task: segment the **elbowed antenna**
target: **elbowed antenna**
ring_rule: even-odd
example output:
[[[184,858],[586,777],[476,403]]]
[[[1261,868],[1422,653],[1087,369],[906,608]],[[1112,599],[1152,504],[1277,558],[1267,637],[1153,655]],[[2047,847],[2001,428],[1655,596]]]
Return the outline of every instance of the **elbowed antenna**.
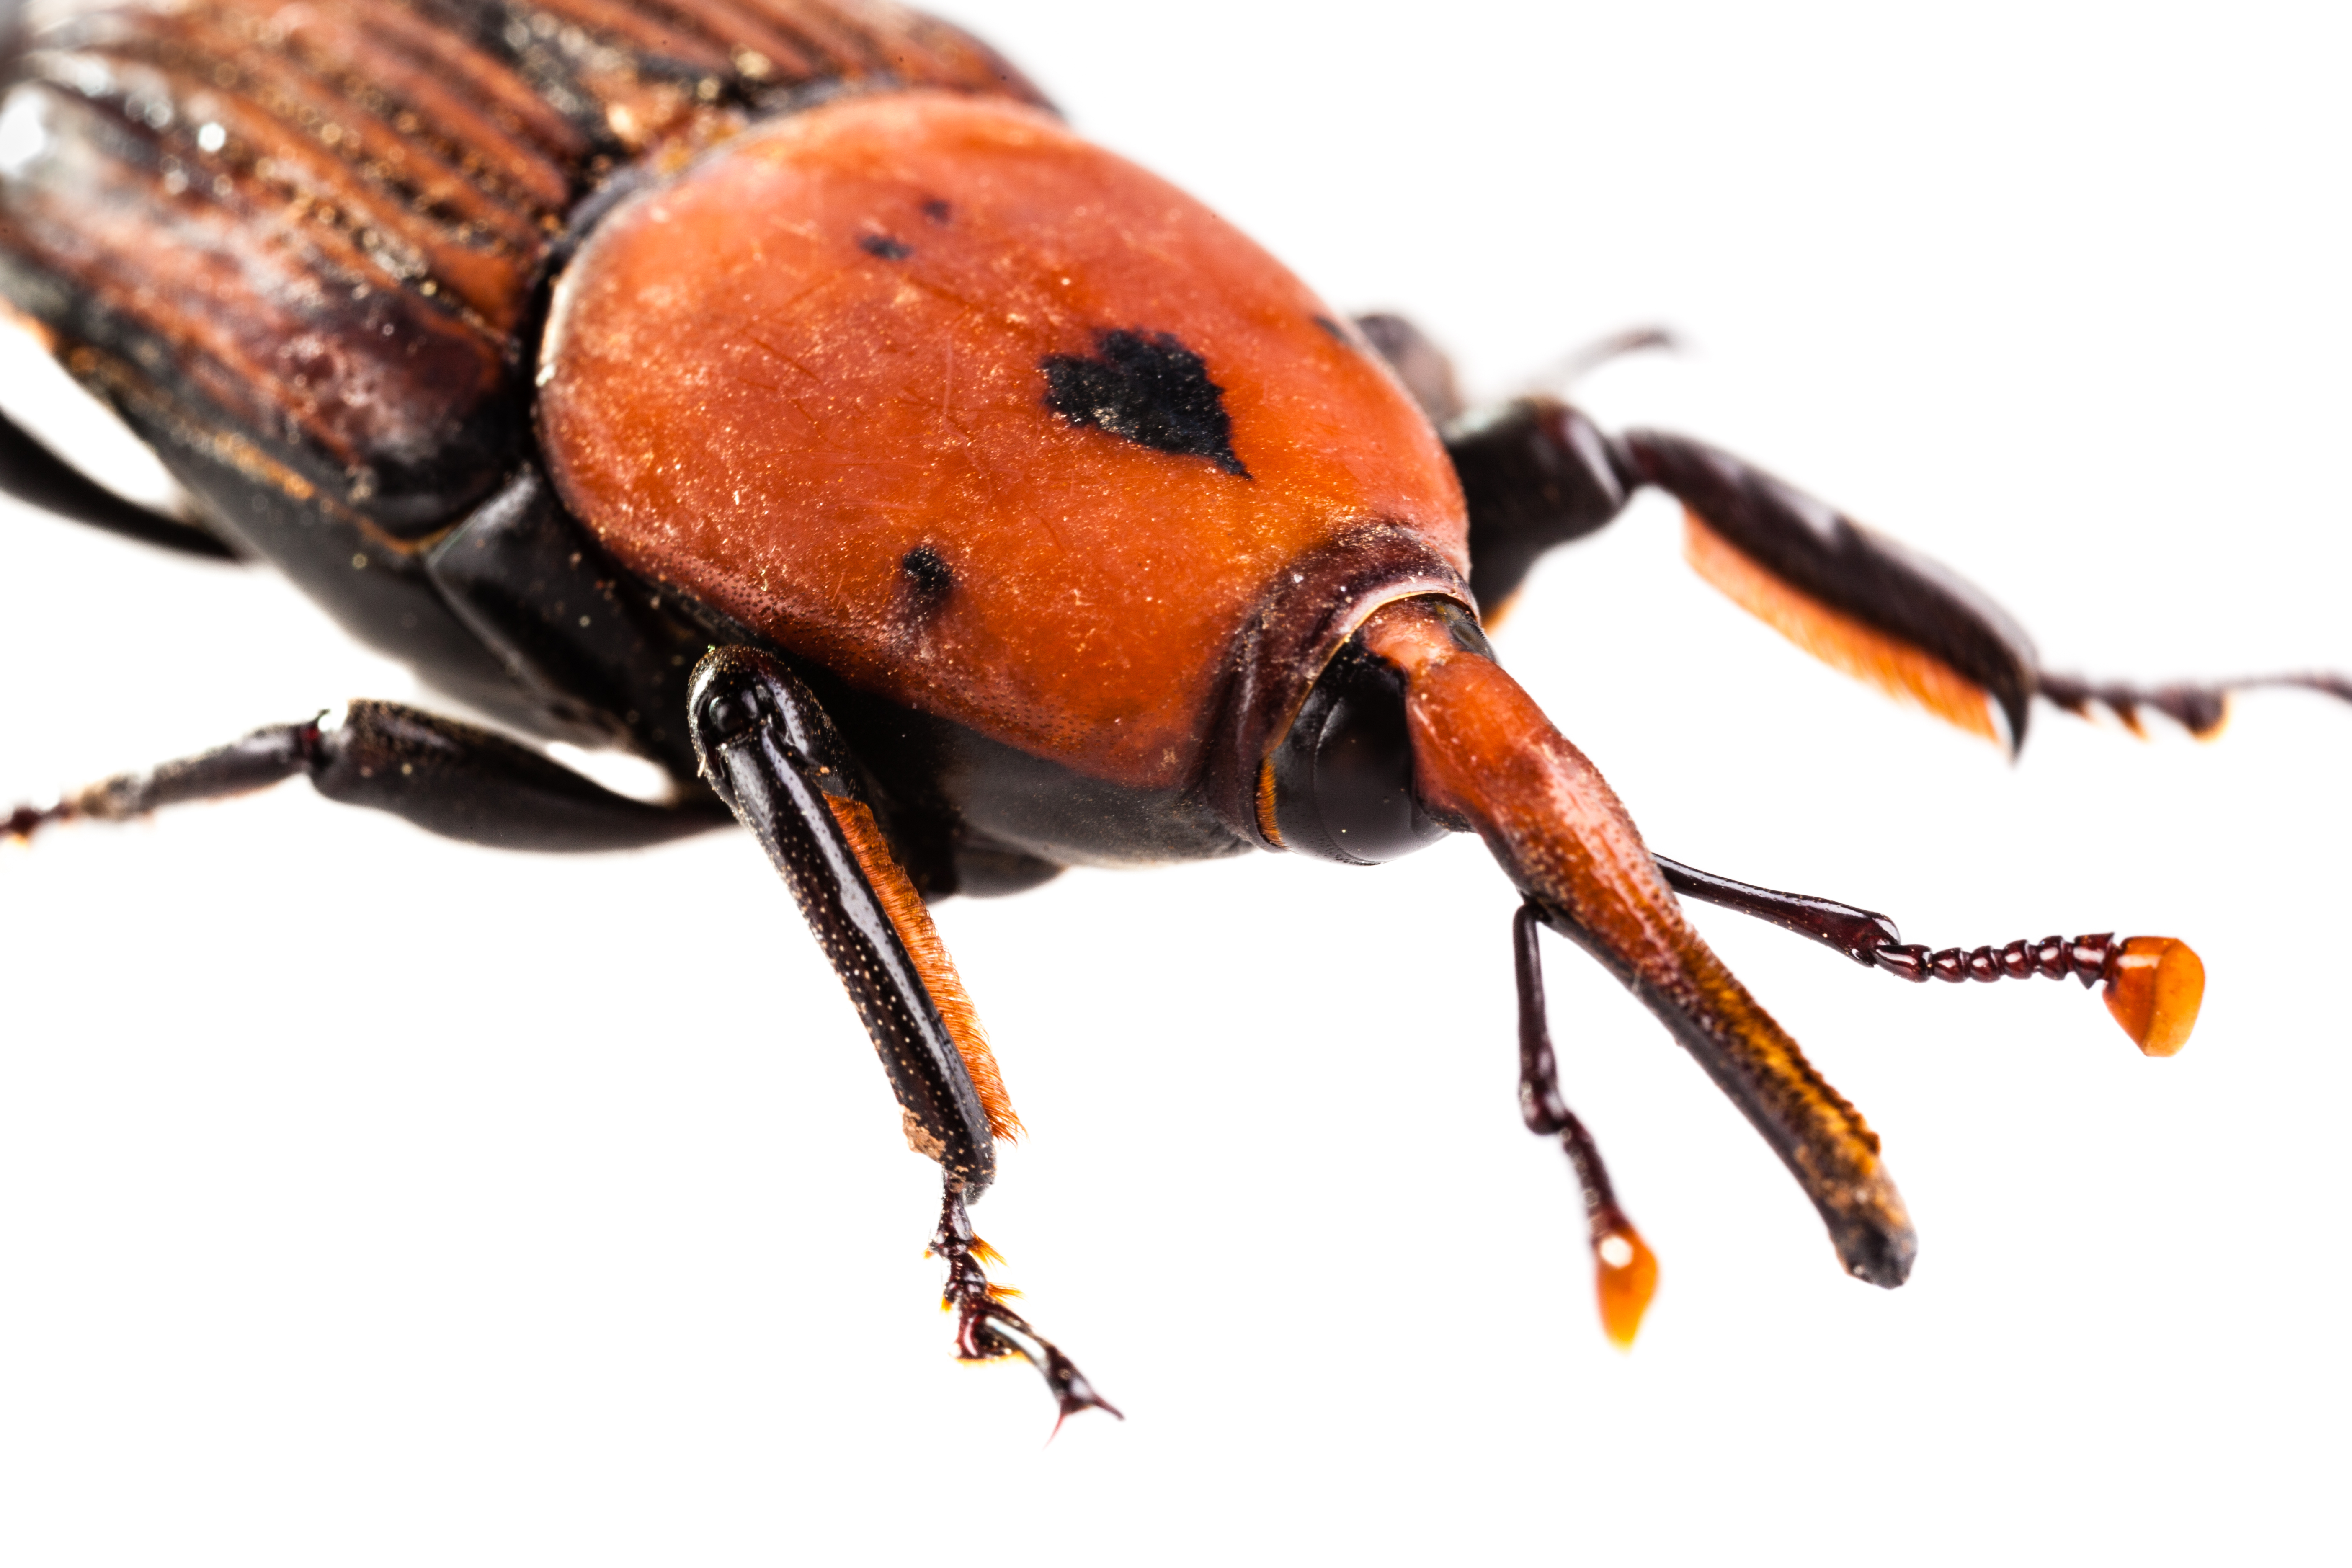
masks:
[[[1755,916],[1833,948],[1859,963],[1921,984],[1931,978],[1952,983],[2076,977],[2085,988],[2103,983],[2103,998],[2111,1015],[2144,1055],[2165,1058],[2179,1053],[2191,1035],[2201,1004],[2205,978],[2201,960],[2188,943],[2173,937],[2137,936],[2117,941],[2112,933],[2011,942],[2001,947],[1928,949],[1925,944],[1904,943],[1895,922],[1882,914],[1811,895],[1792,894],[1745,884],[1655,856],[1667,883],[1679,894]]]
[[[1763,1010],[1692,928],[1622,806],[1592,764],[1553,727],[1535,702],[1485,651],[1485,642],[1458,606],[1433,597],[1390,604],[1363,625],[1362,647],[1402,675],[1415,788],[1424,807],[1448,825],[1477,832],[1540,920],[1597,957],[1655,1014],[1773,1146],[1822,1215],[1844,1267],[1857,1277],[1891,1289],[1909,1275],[1916,1238],[1869,1126],[1806,1060],[1795,1041]]]
[[[1538,929],[1543,919],[1539,907],[1529,900],[1514,914],[1513,944],[1518,1005],[1521,1067],[1520,1097],[1524,1125],[1539,1136],[1557,1136],[1578,1180],[1585,1205],[1589,1243],[1594,1258],[1596,1301],[1606,1334],[1622,1349],[1631,1349],[1656,1287],[1659,1268],[1654,1256],[1622,1209],[1594,1139],[1566,1102],[1559,1087],[1542,984]]]

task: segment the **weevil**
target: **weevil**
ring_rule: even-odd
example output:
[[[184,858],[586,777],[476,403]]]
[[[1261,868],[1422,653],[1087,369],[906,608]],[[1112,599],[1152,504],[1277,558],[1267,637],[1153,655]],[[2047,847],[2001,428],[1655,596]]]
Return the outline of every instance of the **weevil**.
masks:
[[[1674,893],[1746,907],[1909,979],[2071,976],[2096,984],[2143,1048],[2178,1047],[2200,989],[2194,954],[2161,939],[2074,938],[1929,953],[1865,910],[1749,888],[1652,858],[1604,784],[1497,667],[1483,634],[1538,552],[1601,528],[1643,486],[1686,504],[1691,558],[1716,584],[1813,650],[1983,734],[2021,742],[2031,701],[2158,710],[2210,729],[2225,689],[2100,686],[2045,672],[2007,620],[1947,575],[1736,458],[1677,437],[1606,430],[1557,398],[1461,408],[1437,351],[1396,318],[1343,319],[1197,204],[1070,135],[1013,70],[960,34],[899,16],[805,9],[222,7],[69,16],[27,39],[1,125],[7,291],[26,325],[160,451],[198,505],[194,523],[134,512],[16,442],[12,489],[68,512],[187,549],[268,558],[374,644],[523,734],[632,747],[681,783],[666,808],[612,796],[488,731],[376,702],[21,810],[11,826],[126,815],[293,775],[461,838],[547,849],[656,841],[725,819],[690,782],[698,773],[774,858],[859,1005],[905,1109],[908,1140],[946,1173],[939,1230],[964,1357],[1023,1353],[1045,1370],[1066,1414],[1101,1401],[986,1281],[964,1208],[992,1179],[994,1141],[1017,1125],[923,901],[1031,886],[1064,867],[1279,849],[1373,864],[1455,830],[1479,833],[1528,900],[1517,921],[1526,1120],[1565,1146],[1584,1189],[1605,1321],[1630,1338],[1654,1271],[1554,1080],[1532,939],[1548,923],[1591,949],[1664,1017],[1791,1165],[1853,1273],[1899,1284],[1914,1243],[1873,1136],[1690,932]]]

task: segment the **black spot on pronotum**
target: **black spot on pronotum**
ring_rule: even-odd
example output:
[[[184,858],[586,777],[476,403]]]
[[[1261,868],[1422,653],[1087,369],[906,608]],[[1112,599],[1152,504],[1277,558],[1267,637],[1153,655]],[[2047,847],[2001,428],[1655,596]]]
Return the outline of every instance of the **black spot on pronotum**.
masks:
[[[887,261],[903,260],[913,254],[913,247],[887,235],[872,234],[862,237],[858,242],[861,248],[878,258]]]
[[[1040,363],[1047,379],[1046,406],[1074,426],[1091,426],[1156,450],[1209,458],[1229,473],[1248,479],[1248,472],[1231,448],[1231,420],[1223,402],[1223,389],[1208,378],[1204,361],[1171,334],[1110,329],[1096,334],[1096,358],[1052,354]]]
[[[1352,348],[1356,345],[1345,328],[1328,317],[1318,314],[1311,318],[1316,325],[1341,345]]]
[[[950,222],[952,215],[952,205],[945,199],[930,198],[922,202],[920,209],[923,216],[933,224],[944,226]]]
[[[920,545],[908,552],[901,559],[900,569],[907,581],[908,595],[913,605],[919,612],[928,614],[941,606],[954,590],[954,574],[946,561],[929,545]]]

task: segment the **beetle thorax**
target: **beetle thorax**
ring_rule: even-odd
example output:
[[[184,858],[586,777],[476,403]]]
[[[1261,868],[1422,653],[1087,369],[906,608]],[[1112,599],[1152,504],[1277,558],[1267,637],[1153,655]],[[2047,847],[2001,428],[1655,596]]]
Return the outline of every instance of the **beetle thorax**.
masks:
[[[543,350],[540,416],[548,462],[566,501],[626,565],[696,597],[863,688],[1110,781],[1167,788],[1194,779],[1243,634],[1296,563],[1370,526],[1421,542],[1434,574],[1466,571],[1463,499],[1436,436],[1367,343],[1271,258],[1197,202],[1029,109],[939,93],[898,93],[844,101],[755,129],[608,217],[559,283]]]

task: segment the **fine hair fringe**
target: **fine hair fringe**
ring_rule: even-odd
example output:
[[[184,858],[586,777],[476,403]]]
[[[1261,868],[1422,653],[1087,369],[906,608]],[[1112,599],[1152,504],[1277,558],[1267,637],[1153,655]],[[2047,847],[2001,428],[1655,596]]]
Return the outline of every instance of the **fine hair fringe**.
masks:
[[[984,1030],[923,901],[891,853],[869,809],[861,802],[828,795],[827,804],[916,967],[971,1079],[993,1137],[1015,1141],[1024,1131],[1005,1088]]]
[[[1692,566],[1712,585],[1820,660],[1969,732],[1998,742],[1987,692],[1940,658],[1907,645],[1780,581],[1693,514],[1685,512],[1685,555]]]

